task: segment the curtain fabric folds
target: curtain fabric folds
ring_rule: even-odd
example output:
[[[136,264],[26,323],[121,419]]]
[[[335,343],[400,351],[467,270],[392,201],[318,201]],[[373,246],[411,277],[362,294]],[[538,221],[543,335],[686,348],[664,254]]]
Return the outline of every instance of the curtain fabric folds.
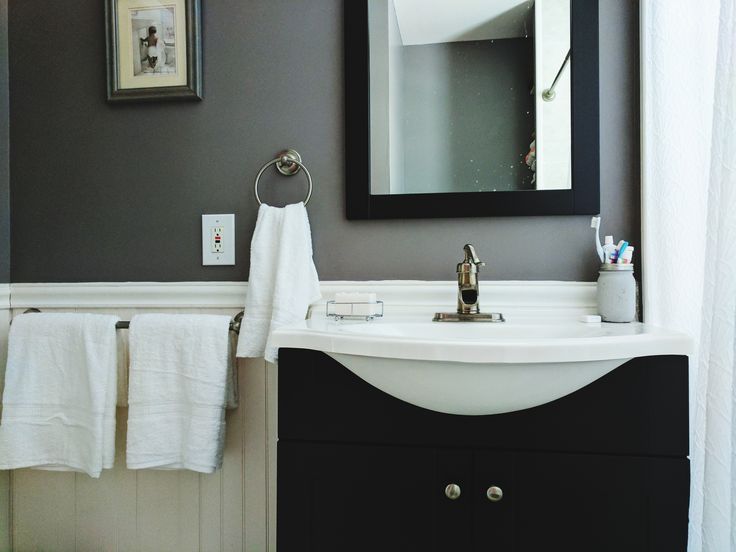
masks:
[[[696,339],[696,350],[691,359],[691,494],[688,550],[692,552],[719,552],[736,549],[736,313],[736,0],[707,0],[695,3],[688,0],[641,0],[642,126],[642,208],[644,313],[646,322],[682,329]]]

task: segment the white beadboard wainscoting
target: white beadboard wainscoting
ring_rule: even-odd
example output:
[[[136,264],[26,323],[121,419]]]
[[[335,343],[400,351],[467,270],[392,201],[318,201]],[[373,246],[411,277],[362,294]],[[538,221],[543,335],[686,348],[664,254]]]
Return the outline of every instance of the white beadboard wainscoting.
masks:
[[[11,550],[11,507],[10,472],[0,470],[0,551]],[[7,351],[7,339],[10,317],[10,286],[7,284],[0,284],[0,397],[4,386],[4,373]],[[2,407],[0,403],[0,412],[2,411]]]
[[[226,441],[223,468],[210,476],[186,471],[126,470],[125,461],[127,407],[118,407],[115,468],[104,471],[99,481],[82,474],[21,470],[0,473],[0,550],[45,550],[232,551],[263,552],[276,550],[276,367],[258,359],[246,359],[239,362],[240,408],[227,412]],[[0,372],[4,372],[8,328],[11,317],[33,307],[49,312],[90,312],[115,314],[128,321],[135,313],[153,312],[235,314],[243,308],[248,284],[223,282],[194,283],[130,283],[22,284],[0,285]],[[595,312],[595,284],[570,282],[481,282],[482,309],[522,314],[532,312],[538,315],[581,314]],[[375,291],[385,303],[385,316],[413,313],[431,314],[436,310],[454,310],[456,298],[456,282],[326,282],[321,285],[324,300],[330,299],[338,291]],[[127,404],[127,330],[119,331],[120,392],[119,404]],[[324,302],[312,307],[312,316],[324,316]]]

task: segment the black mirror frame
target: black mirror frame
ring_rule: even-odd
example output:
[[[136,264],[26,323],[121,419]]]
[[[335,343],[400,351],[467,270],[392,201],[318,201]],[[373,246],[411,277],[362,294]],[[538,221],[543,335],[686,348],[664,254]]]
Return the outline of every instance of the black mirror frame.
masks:
[[[599,0],[571,0],[572,190],[548,190],[423,194],[370,195],[370,91],[369,68],[368,0],[344,0],[344,23],[346,138],[346,213],[349,220],[373,219],[508,216],[571,215],[598,214],[600,207],[599,54]]]

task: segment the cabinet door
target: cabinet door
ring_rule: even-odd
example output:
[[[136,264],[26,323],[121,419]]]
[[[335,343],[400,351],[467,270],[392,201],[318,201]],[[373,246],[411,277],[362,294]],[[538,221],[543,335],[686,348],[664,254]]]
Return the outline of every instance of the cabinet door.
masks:
[[[277,543],[279,552],[334,551],[409,552],[413,551],[470,550],[472,511],[469,489],[472,475],[472,455],[468,452],[439,451],[435,449],[327,444],[280,441],[278,445],[278,508]],[[461,489],[460,497],[452,501],[445,496],[445,486],[456,483]]]
[[[686,550],[689,485],[689,464],[687,459],[555,454],[515,454],[515,483],[503,499],[514,497],[513,529],[516,547],[508,549],[523,552],[536,552],[543,550],[614,552],[663,551],[674,552]]]
[[[491,550],[499,552],[513,551],[515,534],[513,530],[514,524],[515,483],[514,468],[515,457],[514,453],[494,452],[476,452],[474,456],[474,474],[472,490],[473,496],[473,551],[487,551]]]

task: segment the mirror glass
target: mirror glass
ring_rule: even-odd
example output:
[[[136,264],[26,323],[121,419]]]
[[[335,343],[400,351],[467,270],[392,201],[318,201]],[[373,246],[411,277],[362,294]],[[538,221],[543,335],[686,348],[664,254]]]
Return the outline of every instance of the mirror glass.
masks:
[[[570,0],[368,0],[370,90],[371,195],[571,189]]]

